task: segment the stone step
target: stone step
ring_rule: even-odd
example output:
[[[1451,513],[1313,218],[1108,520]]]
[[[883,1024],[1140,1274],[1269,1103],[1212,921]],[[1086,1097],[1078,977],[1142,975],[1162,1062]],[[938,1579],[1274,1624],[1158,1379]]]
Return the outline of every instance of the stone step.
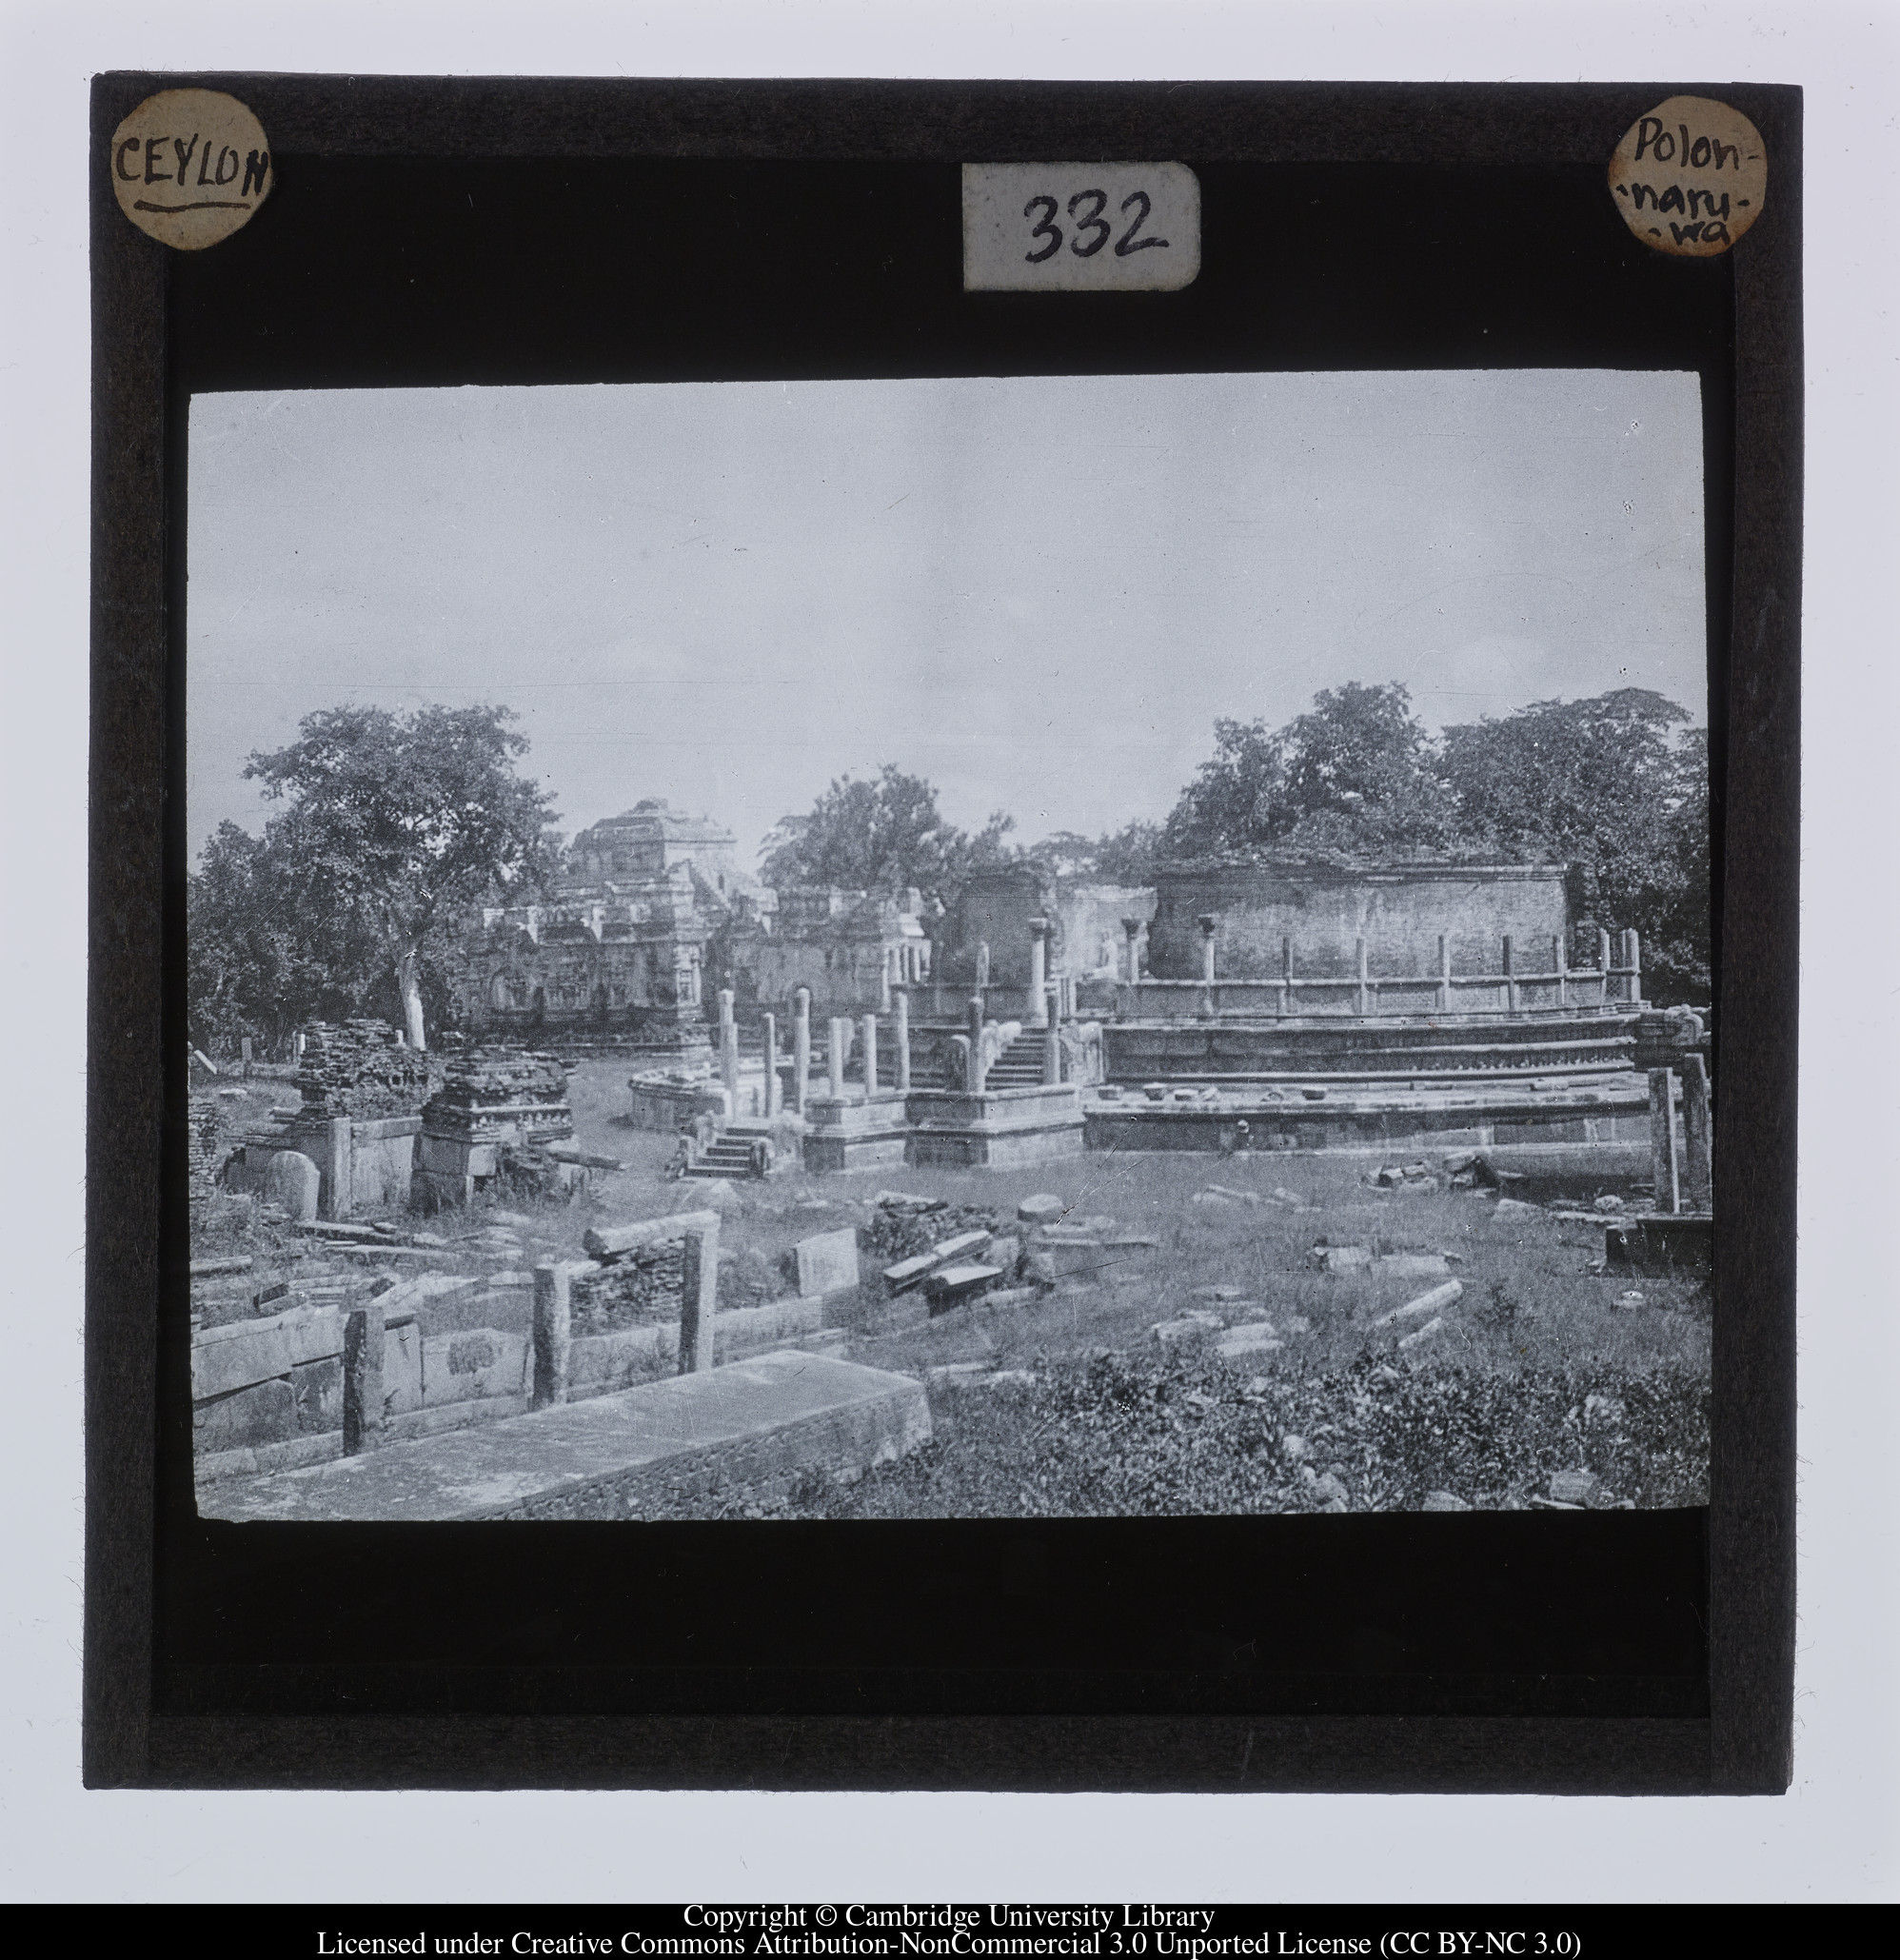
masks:
[[[642,1517],[661,1500],[782,1486],[811,1469],[849,1477],[930,1441],[931,1413],[920,1380],[803,1349],[793,1349],[414,1442],[274,1475],[236,1478],[200,1490],[200,1515],[236,1521],[471,1521],[481,1519],[614,1519]]]

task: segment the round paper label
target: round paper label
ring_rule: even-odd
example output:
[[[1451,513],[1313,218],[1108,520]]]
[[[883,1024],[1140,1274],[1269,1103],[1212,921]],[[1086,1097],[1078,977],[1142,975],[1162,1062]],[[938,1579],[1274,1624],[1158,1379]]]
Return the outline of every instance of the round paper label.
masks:
[[[1607,176],[1613,201],[1632,230],[1650,247],[1672,255],[1703,257],[1726,252],[1758,217],[1765,194],[1767,169],[1765,145],[1752,124],[1730,107],[1709,98],[1677,95],[1663,102],[1630,129],[1613,153]]]
[[[268,194],[273,179],[272,162],[263,127],[244,104],[223,92],[187,89],[163,91],[146,99],[117,127],[106,164],[120,206],[131,222],[155,239],[179,249],[198,250],[223,241],[246,224]]]

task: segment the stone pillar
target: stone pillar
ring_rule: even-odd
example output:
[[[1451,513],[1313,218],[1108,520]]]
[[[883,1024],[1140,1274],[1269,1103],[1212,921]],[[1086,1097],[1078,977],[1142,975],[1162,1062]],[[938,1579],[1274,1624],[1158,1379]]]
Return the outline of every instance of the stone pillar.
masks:
[[[801,1118],[805,1114],[808,1095],[810,1065],[810,993],[808,988],[802,986],[795,990],[794,1048],[794,1109]]]
[[[1216,965],[1215,938],[1218,922],[1217,916],[1211,915],[1197,915],[1197,922],[1202,936],[1202,955],[1203,1014],[1211,1019],[1216,1013],[1214,992]]]
[[[987,988],[990,983],[990,970],[991,966],[990,950],[987,941],[980,941],[977,950],[977,974],[976,984],[980,990]]]
[[[1675,1149],[1675,1117],[1672,1074],[1668,1068],[1649,1070],[1648,1075],[1652,1138],[1652,1159],[1655,1211],[1675,1214],[1682,1209]]]
[[[1612,964],[1612,946],[1610,933],[1605,929],[1599,928],[1597,935],[1597,970],[1600,976],[1600,1004],[1607,1007],[1612,1000],[1610,971]]]
[[[1356,940],[1356,1013],[1362,1018],[1371,1012],[1367,940],[1359,936]]]
[[[555,1260],[534,1268],[532,1408],[558,1406],[566,1400],[571,1339],[571,1264]]]
[[[373,1298],[347,1313],[344,1326],[342,1449],[346,1456],[375,1449],[382,1440],[385,1402],[384,1378],[385,1320],[381,1299]]]
[[[1039,1028],[1047,1024],[1049,1017],[1047,995],[1047,942],[1051,921],[1039,916],[1028,921],[1031,938],[1028,1025]]]
[[[1514,975],[1514,942],[1512,935],[1504,935],[1502,939],[1502,961],[1505,983],[1506,1008],[1508,1013],[1514,1015],[1519,1011],[1519,989]]]
[[[971,1093],[981,1093],[985,1083],[987,1071],[983,1049],[984,1013],[982,999],[977,998],[970,1001],[968,1009],[968,1034],[970,1052],[967,1085]]]
[[[1059,1085],[1061,1078],[1060,1034],[1057,1019],[1052,1017],[1045,1026],[1043,1047],[1042,1077],[1045,1085],[1053,1086]]]
[[[1120,922],[1126,939],[1127,982],[1131,985],[1138,984],[1139,980],[1139,957],[1138,940],[1144,921],[1138,918],[1123,918]]]
[[[847,1020],[832,1017],[829,1022],[828,1057],[827,1055],[829,1099],[835,1102],[843,1100],[844,1085],[844,1068],[851,1043],[851,1022]]]
[[[776,1016],[768,1012],[763,1018],[762,1055],[764,1075],[762,1114],[768,1119],[776,1117],[781,1109],[781,1088],[779,1075],[779,1052]]]
[[[911,1064],[909,1024],[909,987],[897,988],[894,997],[895,1023],[894,1035],[897,1087],[899,1093],[907,1096],[910,1090]]]
[[[1638,932],[1633,928],[1625,932],[1625,956],[1624,964],[1628,970],[1628,998],[1633,1004],[1642,1003],[1640,940]]]
[[[1450,941],[1448,935],[1439,935],[1437,940],[1438,976],[1436,998],[1436,1004],[1439,1012],[1450,1012],[1452,1004],[1452,966]]]
[[[728,1113],[735,1117],[740,1114],[738,1095],[739,1068],[738,1032],[734,1019],[734,995],[732,989],[721,989],[718,996],[720,1060],[722,1080],[728,1099]]]
[[[348,1220],[355,1213],[352,1119],[344,1117],[329,1119],[327,1123],[327,1159],[323,1165],[326,1187],[320,1193],[320,1216],[334,1220]]]
[[[679,1374],[708,1372],[714,1367],[719,1239],[718,1218],[705,1226],[691,1228],[684,1234],[679,1349]]]
[[[1295,971],[1294,943],[1291,936],[1283,936],[1281,950],[1281,975],[1278,986],[1278,1012],[1284,1018],[1294,1012],[1295,992],[1294,987]]]
[[[879,1091],[878,1016],[868,1013],[861,1017],[861,1034],[864,1067],[864,1100],[868,1102],[875,1099]]]
[[[1687,1202],[1692,1210],[1712,1211],[1712,1125],[1709,1078],[1703,1057],[1692,1050],[1682,1057],[1685,1177]]]
[[[1560,1008],[1569,1005],[1567,952],[1564,936],[1560,934],[1553,937],[1553,967],[1556,977],[1556,1003]]]

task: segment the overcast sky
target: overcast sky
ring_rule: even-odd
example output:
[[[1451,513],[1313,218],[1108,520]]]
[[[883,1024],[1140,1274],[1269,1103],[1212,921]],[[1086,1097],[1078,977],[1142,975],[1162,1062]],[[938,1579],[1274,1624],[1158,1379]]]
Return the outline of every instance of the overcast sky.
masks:
[[[1544,371],[973,379],[217,394],[194,398],[190,423],[188,809],[193,848],[226,817],[257,828],[268,811],[240,774],[247,752],[291,742],[301,715],[340,703],[500,702],[515,708],[569,831],[655,795],[729,824],[748,852],[780,815],[806,808],[833,777],[893,762],[938,783],[945,815],[967,827],[1006,807],[1022,841],[1163,817],[1210,747],[1217,716],[1283,722],[1341,681],[1402,681],[1433,727],[1631,684],[1653,687],[1706,717],[1700,410],[1693,374]]]

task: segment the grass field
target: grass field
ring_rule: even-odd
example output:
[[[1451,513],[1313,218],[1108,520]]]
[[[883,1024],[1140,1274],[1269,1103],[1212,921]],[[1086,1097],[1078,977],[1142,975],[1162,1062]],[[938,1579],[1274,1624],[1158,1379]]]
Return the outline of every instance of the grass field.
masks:
[[[1154,1249],[1110,1252],[1024,1305],[969,1305],[923,1323],[888,1327],[874,1258],[865,1257],[865,1306],[843,1352],[849,1358],[925,1379],[937,1435],[930,1448],[844,1488],[815,1477],[768,1515],[821,1516],[1056,1515],[1415,1508],[1435,1491],[1476,1507],[1521,1505],[1545,1495],[1554,1473],[1589,1469],[1602,1481],[1596,1501],[1647,1505],[1706,1502],[1710,1302],[1706,1287],[1688,1277],[1640,1280],[1641,1304],[1618,1304],[1633,1282],[1600,1273],[1603,1231],[1442,1186],[1376,1190],[1363,1181],[1377,1158],[1278,1155],[1226,1158],[1143,1153],[1082,1156],[1023,1172],[885,1169],[811,1178],[798,1170],[737,1189],[722,1232],[722,1250],[756,1274],[775,1270],[791,1244],[811,1233],[869,1222],[874,1194],[889,1188],[990,1212],[1006,1232],[1032,1191],[1059,1195],[1073,1218],[1113,1218],[1115,1234],[1154,1238]],[[595,1175],[588,1203],[535,1211],[515,1254],[461,1242],[473,1262],[579,1257],[585,1227],[690,1207],[696,1187],[663,1180],[673,1139],[630,1128],[623,1065],[583,1064],[570,1084],[579,1143],[627,1165]],[[1376,1323],[1441,1280],[1315,1269],[1318,1243],[1444,1256],[1464,1291],[1425,1339],[1399,1346],[1428,1317]],[[1164,1348],[1152,1329],[1193,1311],[1272,1333],[1280,1346],[1222,1359],[1210,1336]],[[530,1297],[519,1289],[463,1300],[456,1318],[524,1328]],[[257,1085],[235,1128],[287,1096],[275,1082]],[[1585,1205],[1615,1185],[1572,1183],[1555,1196]],[[1212,1182],[1264,1201],[1197,1202]],[[479,1221],[433,1220],[451,1238]]]

